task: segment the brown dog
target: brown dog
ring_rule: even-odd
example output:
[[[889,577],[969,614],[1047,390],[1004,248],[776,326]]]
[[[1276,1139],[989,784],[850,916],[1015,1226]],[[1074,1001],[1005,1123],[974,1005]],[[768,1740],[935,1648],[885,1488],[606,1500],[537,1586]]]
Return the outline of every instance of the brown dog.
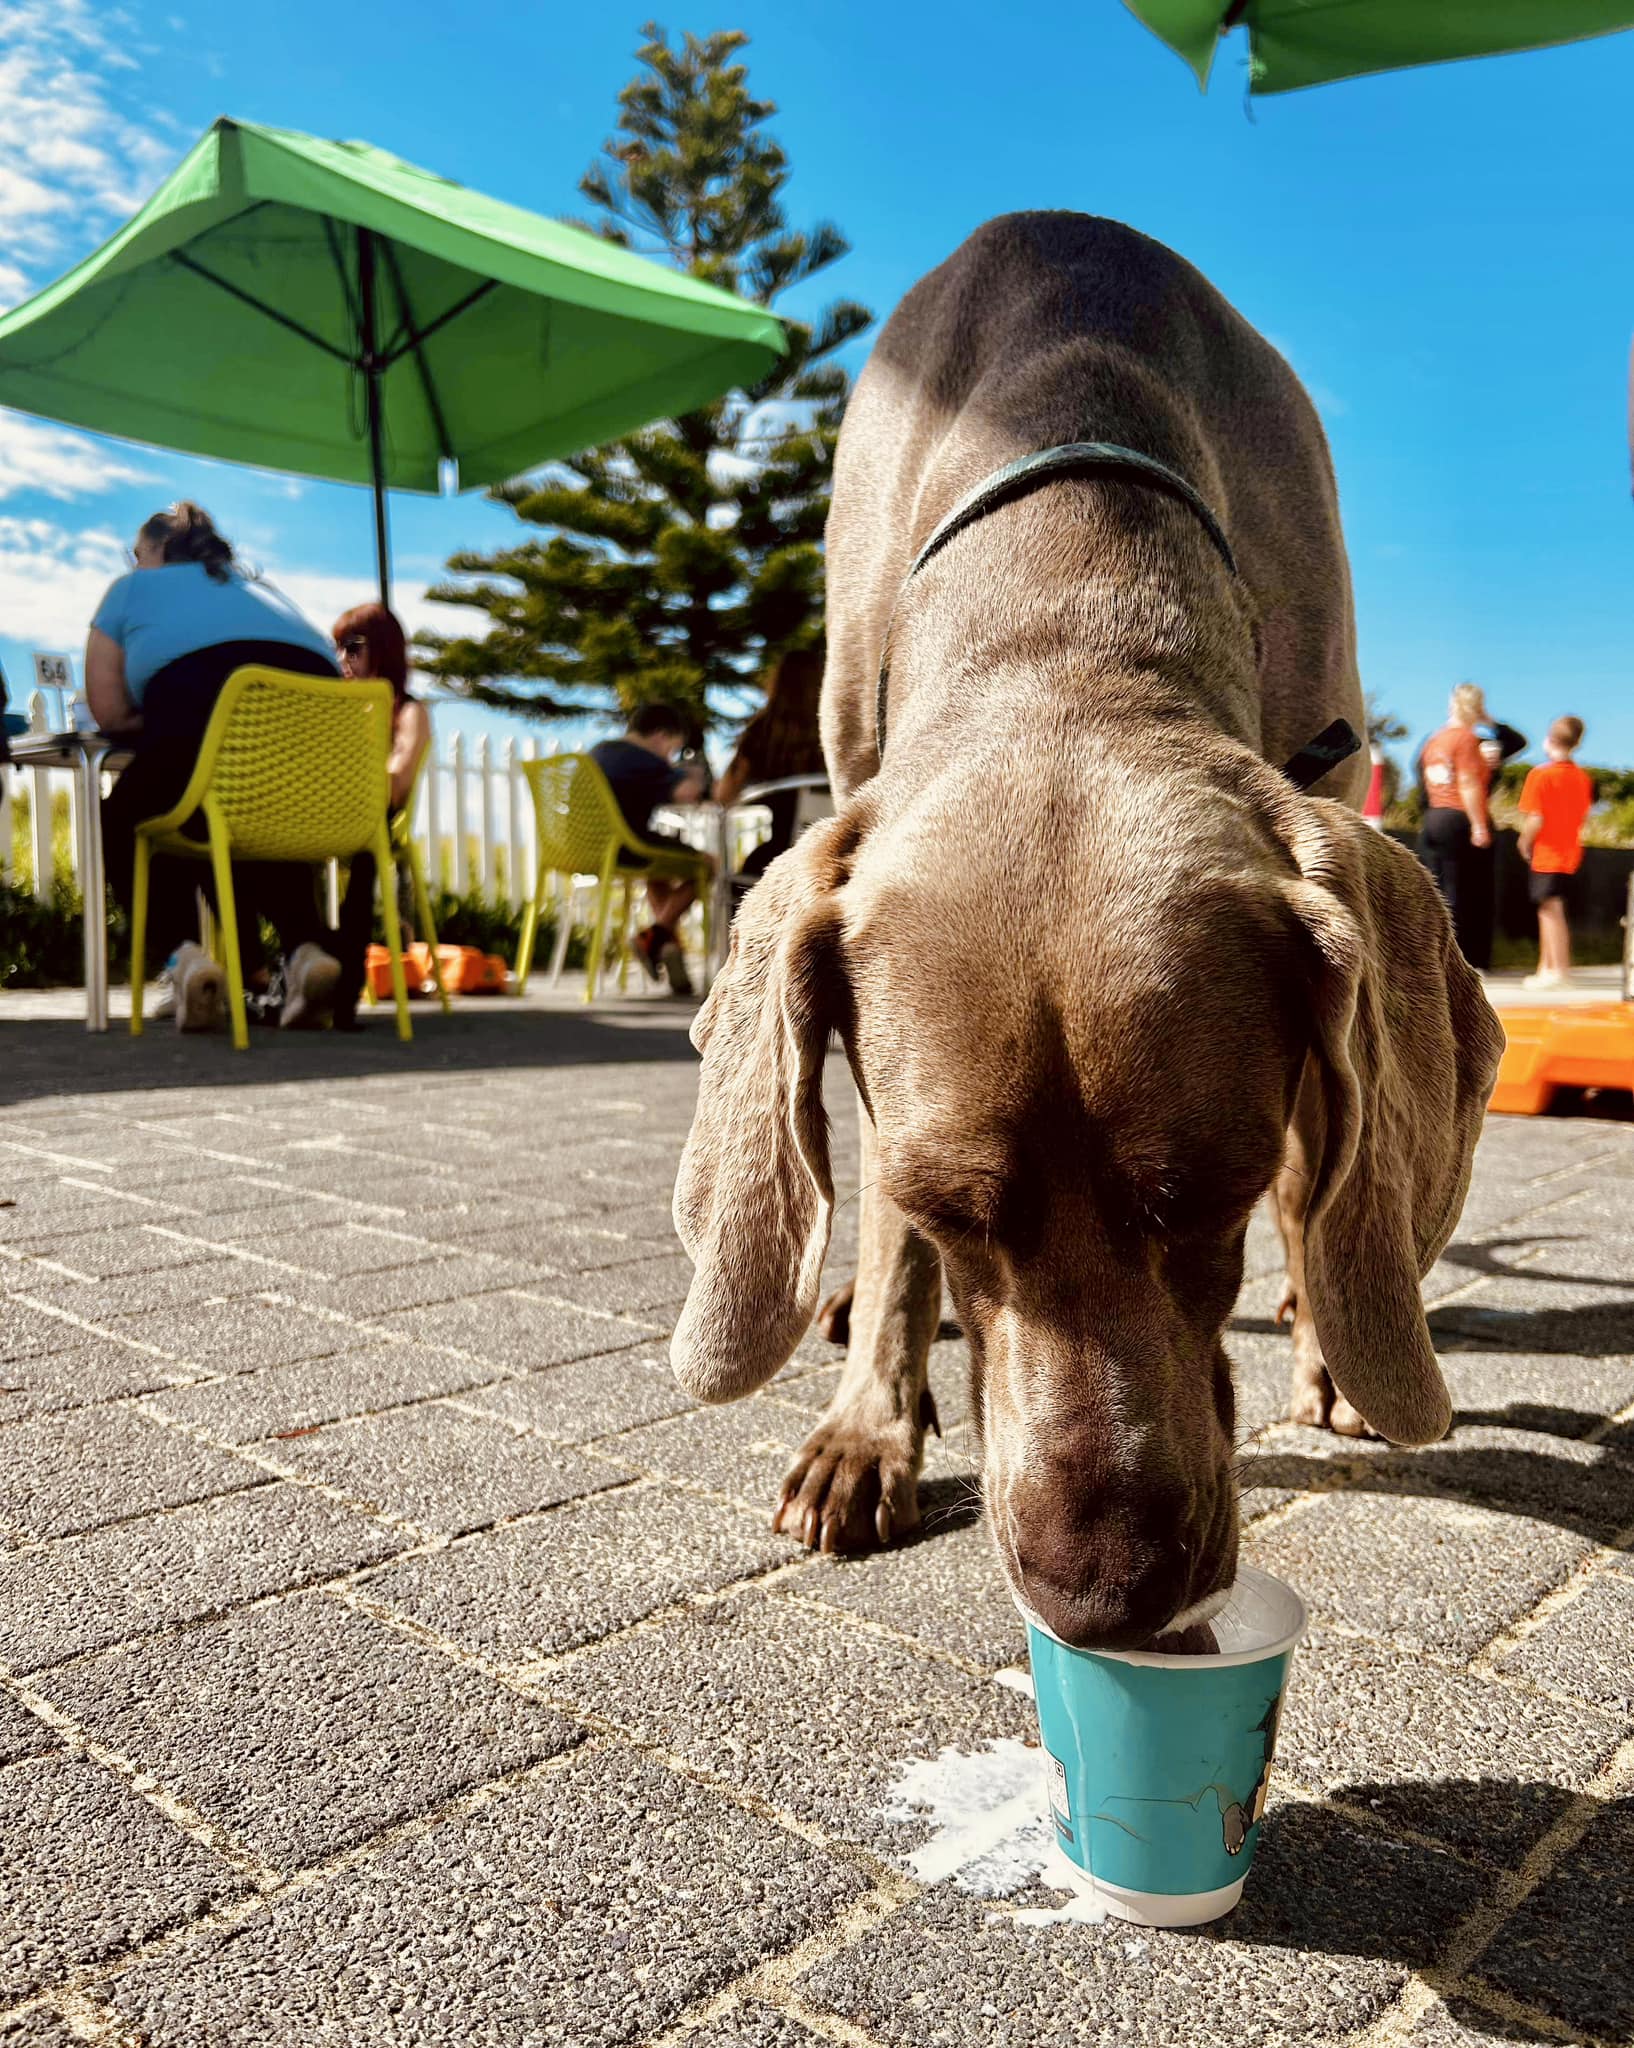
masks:
[[[863,1106],[862,1247],[843,1384],[786,1482],[779,1524],[824,1549],[860,1548],[913,1526],[928,1399],[925,1372],[945,1271],[969,1338],[990,1525],[1017,1595],[1065,1639],[1124,1647],[1207,1617],[1235,1575],[1234,1399],[1221,1333],[1237,1296],[1249,1212],[1275,1182],[1296,1323],[1295,1413],[1410,1444],[1439,1438],[1451,1413],[1421,1308],[1419,1282],[1456,1224],[1502,1036],[1418,863],[1336,801],[1299,794],[1277,769],[1333,719],[1361,720],[1349,585],[1329,456],[1313,409],[1287,365],[1189,265],[1126,227],[1065,213],[995,220],[907,295],[858,383],[841,440],[828,536],[829,636],[823,739],[842,809],[774,864],[738,918],[730,963],[697,1021],[701,1094],[676,1191],[676,1224],[697,1269],[672,1349],[681,1382],[708,1402],[741,1397],[777,1372],[812,1321],[833,1204],[820,1076],[832,1032],[844,1042]],[[964,524],[938,528],[965,493],[1015,458],[1088,440],[1119,445],[1107,467],[1038,474]],[[1322,785],[1353,800],[1359,760]]]

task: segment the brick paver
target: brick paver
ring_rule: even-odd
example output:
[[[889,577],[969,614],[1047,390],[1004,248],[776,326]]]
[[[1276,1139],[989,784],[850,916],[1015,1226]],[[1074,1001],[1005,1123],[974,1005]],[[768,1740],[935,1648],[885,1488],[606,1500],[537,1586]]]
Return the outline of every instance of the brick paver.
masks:
[[[667,1200],[695,1089],[686,1013],[655,999],[581,1009],[546,998],[423,1015],[407,1049],[380,1022],[356,1040],[258,1038],[248,1058],[165,1034],[91,1041],[48,1003],[0,1010],[0,2048],[91,2039],[137,2048],[645,2042],[731,2048],[1057,2042],[1454,2044],[1534,2039],[1610,2043],[1634,2033],[1634,1127],[1606,1121],[1491,1121],[1461,1232],[1425,1287],[1458,1418],[1447,1443],[1416,1454],[1325,1438],[1279,1421],[1287,1369],[1273,1232],[1256,1218],[1236,1325],[1248,1554],[1303,1587],[1315,1617],[1285,1719],[1270,1819],[1242,1907],[1191,1936],[1018,1920],[1045,1892],[984,1899],[910,1874],[915,1832],[885,1813],[905,1761],[1029,1735],[1031,1709],[1001,1676],[1025,1648],[981,1525],[961,1340],[945,1336],[932,1360],[944,1432],[927,1461],[925,1535],[909,1549],[853,1563],[810,1557],[768,1527],[776,1480],[834,1386],[834,1353],[814,1336],[767,1392],[727,1410],[695,1410],[667,1372],[666,1335],[686,1283]],[[853,1124],[835,1062],[837,1180],[855,1186]],[[835,1266],[851,1258],[856,1205],[839,1209]]]

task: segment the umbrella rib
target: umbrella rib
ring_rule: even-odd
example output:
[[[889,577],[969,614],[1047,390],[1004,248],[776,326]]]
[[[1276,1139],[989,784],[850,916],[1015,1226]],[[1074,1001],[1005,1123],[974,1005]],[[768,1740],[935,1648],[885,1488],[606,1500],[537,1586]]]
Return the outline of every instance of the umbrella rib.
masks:
[[[387,358],[385,367],[390,367],[410,350],[418,350],[424,342],[471,306],[497,287],[498,279],[487,279],[422,329],[411,333]]]
[[[176,264],[199,277],[340,361],[349,364],[352,359],[346,352],[287,315],[215,273],[183,251],[172,251],[172,259]]]
[[[407,350],[412,353],[427,407],[437,438],[440,455],[446,460],[455,459],[445,417],[421,344],[422,338],[416,330],[412,310],[393,243],[389,240],[382,242],[382,249],[398,302],[401,319],[408,332]],[[393,354],[394,343],[387,348],[390,360],[401,360],[401,350]]]

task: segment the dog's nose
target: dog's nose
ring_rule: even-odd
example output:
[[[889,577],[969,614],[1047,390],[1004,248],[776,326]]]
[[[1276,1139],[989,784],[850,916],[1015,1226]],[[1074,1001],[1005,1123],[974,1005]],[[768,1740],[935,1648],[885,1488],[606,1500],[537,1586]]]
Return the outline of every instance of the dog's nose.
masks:
[[[1030,1499],[1018,1487],[1009,1521],[1018,1594],[1051,1633],[1072,1646],[1091,1649],[1137,1649],[1149,1646],[1179,1614],[1213,1588],[1215,1560],[1202,1554],[1190,1500],[1083,1501],[1042,1489]]]
[[[1093,1579],[1073,1585],[1022,1565],[1019,1590],[1022,1600],[1052,1635],[1071,1646],[1084,1649],[1127,1650],[1148,1648],[1186,1604],[1184,1592],[1172,1571],[1157,1563],[1132,1583]]]

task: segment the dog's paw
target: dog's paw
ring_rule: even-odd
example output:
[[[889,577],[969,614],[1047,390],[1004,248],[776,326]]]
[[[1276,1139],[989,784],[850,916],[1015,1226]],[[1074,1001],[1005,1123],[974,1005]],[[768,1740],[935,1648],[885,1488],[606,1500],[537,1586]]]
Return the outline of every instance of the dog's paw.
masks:
[[[1288,1419],[1310,1427],[1329,1430],[1338,1435],[1351,1438],[1374,1438],[1377,1433],[1358,1410],[1335,1387],[1325,1369],[1310,1371],[1306,1361],[1306,1369],[1296,1371],[1289,1402]]]
[[[1341,1394],[1336,1390],[1328,1416],[1328,1427],[1339,1435],[1354,1438],[1376,1438],[1378,1434],[1359,1411]]]
[[[850,1319],[855,1287],[854,1279],[845,1283],[826,1297],[819,1306],[815,1320],[815,1327],[827,1341],[842,1346],[848,1345]]]
[[[808,1549],[831,1553],[856,1553],[886,1545],[919,1527],[918,1481],[924,1431],[898,1422],[880,1430],[867,1429],[847,1417],[825,1417],[800,1449],[784,1481],[774,1515],[773,1529],[801,1541]]]

